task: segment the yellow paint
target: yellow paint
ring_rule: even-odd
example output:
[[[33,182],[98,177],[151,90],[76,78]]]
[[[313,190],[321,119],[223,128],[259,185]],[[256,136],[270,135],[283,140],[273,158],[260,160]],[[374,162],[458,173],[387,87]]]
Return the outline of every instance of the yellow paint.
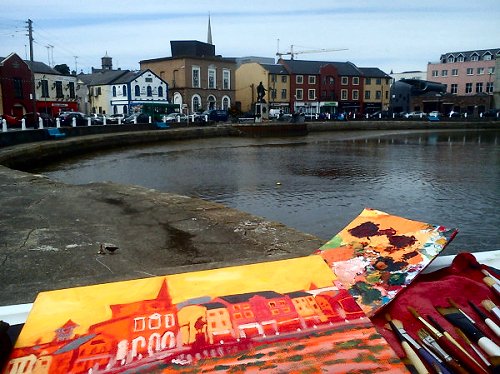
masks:
[[[109,305],[130,303],[141,300],[155,299],[162,283],[166,277],[170,295],[174,304],[193,298],[205,296],[214,297],[233,294],[270,290],[281,293],[309,289],[312,282],[318,287],[332,286],[335,276],[320,256],[309,256],[300,258],[203,271],[104,284],[39,293],[26,323],[15,345],[20,347],[33,345],[39,337],[43,343],[53,340],[55,330],[60,327],[70,319],[79,325],[75,333],[84,334],[90,325],[109,319],[111,315]]]

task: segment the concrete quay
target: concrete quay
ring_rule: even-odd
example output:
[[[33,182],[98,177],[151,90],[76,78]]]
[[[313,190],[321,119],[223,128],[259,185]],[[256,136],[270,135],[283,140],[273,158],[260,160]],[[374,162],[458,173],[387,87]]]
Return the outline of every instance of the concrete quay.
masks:
[[[0,285],[0,306],[33,302],[41,291],[109,282],[282,259],[308,255],[321,246],[325,240],[297,231],[277,222],[273,222],[211,202],[135,186],[101,183],[78,186],[56,182],[45,177],[20,171],[26,166],[53,160],[59,157],[124,146],[193,138],[238,136],[242,135],[230,125],[191,128],[174,128],[166,130],[134,129],[130,131],[118,131],[116,125],[108,134],[101,129],[60,129],[69,135],[63,140],[43,140],[0,147]],[[464,128],[499,128],[499,123],[438,125],[423,123],[400,124],[378,122],[374,123],[346,123],[308,124],[309,131],[360,130],[388,130]],[[99,254],[101,244],[117,246],[116,253]],[[24,138],[42,135],[29,135],[25,131]]]

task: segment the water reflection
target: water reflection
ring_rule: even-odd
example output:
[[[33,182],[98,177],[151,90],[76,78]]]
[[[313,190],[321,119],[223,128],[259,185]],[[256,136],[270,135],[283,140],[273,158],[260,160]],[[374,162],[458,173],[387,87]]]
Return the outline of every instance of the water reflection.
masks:
[[[472,131],[408,132],[367,132],[317,133],[301,138],[255,139],[206,139],[168,143],[94,154],[75,160],[71,160],[37,171],[68,183],[86,183],[94,181],[111,181],[119,183],[133,184],[210,200],[277,221],[326,239],[338,232],[366,206],[418,220],[460,228],[460,233],[449,248],[450,253],[465,250],[476,251],[498,249],[500,218],[497,212],[500,202],[500,162],[497,131]]]

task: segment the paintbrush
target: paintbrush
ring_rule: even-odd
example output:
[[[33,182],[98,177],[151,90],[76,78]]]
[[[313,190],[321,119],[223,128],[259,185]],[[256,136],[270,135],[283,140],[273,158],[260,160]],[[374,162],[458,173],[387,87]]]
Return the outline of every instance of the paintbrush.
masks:
[[[468,302],[469,304],[474,310],[483,320],[488,327],[494,332],[497,337],[500,337],[500,327],[491,319],[477,306],[469,300]]]
[[[500,297],[500,284],[497,283],[494,278],[488,276],[483,278],[483,282],[487,285],[494,290],[498,297],[499,295]]]
[[[473,324],[461,313],[455,307],[447,308],[437,307],[436,309],[451,323],[462,330],[470,339],[481,347],[486,354],[491,357],[500,356],[500,348],[492,340],[487,337]]]
[[[471,323],[476,324],[476,322],[466,313],[460,307],[457,303],[455,303],[453,299],[449,298],[447,298],[448,302],[454,307],[468,319]]]
[[[430,316],[427,317],[432,323],[427,322],[414,308],[408,306],[408,309],[414,317],[421,321],[431,334],[446,351],[461,362],[464,365],[472,372],[482,372],[487,373],[487,370],[480,365],[453,337]]]
[[[494,280],[495,280],[496,283],[500,284],[500,280],[497,277],[493,275],[485,269],[482,269],[481,272],[488,277],[490,277]]]
[[[458,328],[455,328],[455,330],[460,337],[469,345],[476,354],[483,362],[485,364],[488,366],[491,366],[491,363],[484,356],[479,350],[470,340],[465,334],[463,331]]]
[[[403,325],[400,321],[392,319],[389,314],[386,314],[386,318],[392,330],[395,334],[399,341],[404,351],[406,356],[410,361],[413,366],[418,373],[419,374],[429,374],[429,372],[417,354],[411,346],[407,339],[403,335],[401,330],[396,325],[396,323]]]
[[[496,317],[496,318],[500,319],[500,308],[495,305],[491,300],[483,300],[481,303],[484,308],[489,312],[495,315]]]
[[[444,360],[445,364],[455,373],[464,374],[469,374],[469,371],[459,365],[459,363],[442,348],[438,343],[426,330],[422,328],[417,332],[420,339],[423,343],[426,346]]]

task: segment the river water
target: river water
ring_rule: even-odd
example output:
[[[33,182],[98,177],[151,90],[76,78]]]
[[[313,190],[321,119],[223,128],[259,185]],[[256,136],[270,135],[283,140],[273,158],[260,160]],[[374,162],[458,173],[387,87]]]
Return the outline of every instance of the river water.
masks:
[[[36,171],[57,180],[73,184],[106,181],[137,185],[209,200],[276,221],[328,240],[344,227],[365,208],[369,207],[412,219],[459,229],[459,234],[447,249],[448,253],[500,250],[500,131],[461,131],[398,131],[330,132],[315,133],[302,137],[278,138],[215,138],[180,141],[96,153],[50,165]]]

